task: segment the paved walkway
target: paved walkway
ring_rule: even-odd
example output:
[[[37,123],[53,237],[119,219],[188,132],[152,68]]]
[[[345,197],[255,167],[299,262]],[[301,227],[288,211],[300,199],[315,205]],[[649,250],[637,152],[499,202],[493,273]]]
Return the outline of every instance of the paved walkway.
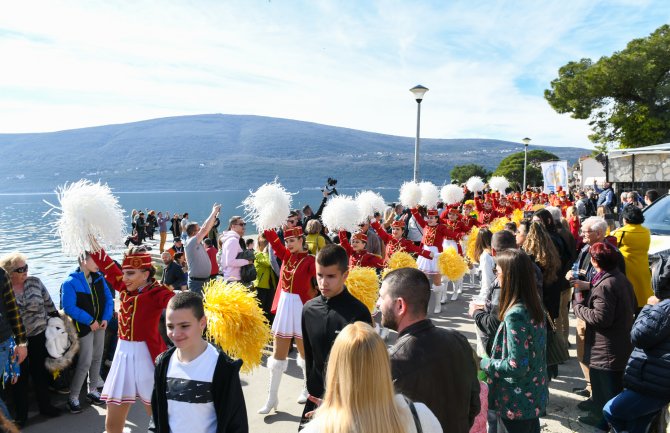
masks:
[[[303,406],[295,402],[302,388],[302,373],[295,363],[295,354],[292,354],[287,373],[283,379],[280,390],[280,404],[277,412],[265,416],[257,414],[256,410],[264,404],[269,376],[268,370],[263,366],[250,375],[243,375],[242,379],[251,433],[296,433]],[[571,350],[572,359],[559,368],[559,378],[551,383],[549,404],[546,417],[541,419],[544,432],[560,433],[575,432],[591,432],[592,428],[580,424],[576,419],[581,413],[576,408],[576,404],[583,398],[571,393],[572,388],[584,386],[579,367],[574,357],[575,351]],[[75,432],[90,433],[100,433],[104,431],[105,409],[93,406],[84,406],[84,411],[78,415],[64,414],[59,418],[47,420],[36,414],[30,418],[28,425],[23,431],[31,433]],[[478,291],[465,284],[464,292],[459,300],[448,303],[440,314],[432,318],[437,325],[458,330],[464,334],[474,346],[475,337],[473,321],[467,315],[467,306],[470,299]],[[146,432],[148,418],[140,404],[134,404],[127,423],[132,432]],[[574,318],[571,318],[571,340],[574,348]],[[58,406],[65,407],[65,398],[59,395]],[[389,345],[396,339],[393,332],[389,338]]]

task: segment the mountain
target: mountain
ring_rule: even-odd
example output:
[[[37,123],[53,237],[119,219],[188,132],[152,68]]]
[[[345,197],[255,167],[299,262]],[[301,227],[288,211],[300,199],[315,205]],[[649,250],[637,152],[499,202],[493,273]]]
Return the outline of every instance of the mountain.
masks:
[[[46,133],[0,134],[3,182],[0,193],[53,191],[57,185],[83,178],[104,181],[118,191],[163,190],[218,190],[254,188],[277,177],[289,189],[316,187],[323,185],[327,176],[338,179],[338,187],[397,187],[413,173],[414,138],[386,135],[287,119],[242,115],[212,114],[174,117]],[[523,150],[523,145],[506,141],[483,139],[421,139],[420,178],[440,184],[449,180],[449,173],[455,165],[478,163],[492,170],[508,154]],[[576,148],[541,147],[572,163],[589,150]]]

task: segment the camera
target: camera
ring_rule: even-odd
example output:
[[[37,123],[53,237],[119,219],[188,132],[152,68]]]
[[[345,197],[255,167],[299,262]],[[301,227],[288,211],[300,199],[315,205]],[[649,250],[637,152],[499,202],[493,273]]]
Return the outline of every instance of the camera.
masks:
[[[328,196],[333,195],[339,195],[335,187],[336,183],[337,185],[337,180],[333,178],[329,177],[326,182],[325,188],[320,191],[325,192],[326,192]]]

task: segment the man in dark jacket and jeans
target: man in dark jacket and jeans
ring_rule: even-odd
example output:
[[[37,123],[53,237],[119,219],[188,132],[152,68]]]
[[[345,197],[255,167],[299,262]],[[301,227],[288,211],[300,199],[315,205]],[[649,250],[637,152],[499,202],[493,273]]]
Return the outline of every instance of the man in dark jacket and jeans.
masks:
[[[392,374],[396,390],[412,400],[422,402],[435,414],[445,432],[456,433],[468,433],[481,408],[479,395],[480,391],[474,352],[466,338],[457,331],[435,327],[431,320],[426,318],[431,289],[429,279],[419,270],[411,268],[401,268],[391,272],[384,278],[380,292],[380,308],[382,315],[382,326],[395,330],[399,333],[397,342],[390,350]]]

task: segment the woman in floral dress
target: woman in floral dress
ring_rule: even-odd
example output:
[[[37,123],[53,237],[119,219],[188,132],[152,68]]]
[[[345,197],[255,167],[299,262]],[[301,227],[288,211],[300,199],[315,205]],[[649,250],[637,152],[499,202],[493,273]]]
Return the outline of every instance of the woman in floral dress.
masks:
[[[536,286],[532,261],[525,253],[519,250],[505,250],[496,255],[496,271],[501,287],[499,316],[501,321],[493,343],[491,358],[485,357],[481,360],[481,369],[488,375],[489,393],[489,407],[497,412],[509,433],[540,433],[539,416],[544,414],[548,396],[546,365],[546,339],[545,316]]]

